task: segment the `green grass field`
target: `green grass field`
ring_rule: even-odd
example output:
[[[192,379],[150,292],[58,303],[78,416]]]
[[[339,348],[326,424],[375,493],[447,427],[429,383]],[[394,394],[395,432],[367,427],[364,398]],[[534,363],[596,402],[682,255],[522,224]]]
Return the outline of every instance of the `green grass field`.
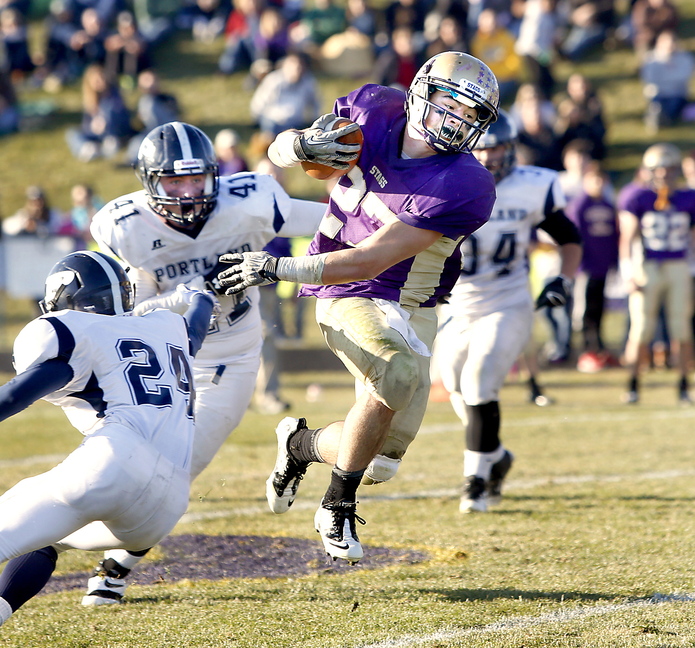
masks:
[[[210,648],[624,648],[677,648],[695,646],[695,516],[695,446],[693,439],[694,410],[677,406],[674,372],[650,372],[645,378],[642,403],[634,408],[619,404],[626,373],[619,369],[586,376],[571,370],[552,370],[542,378],[556,405],[543,409],[527,404],[523,385],[510,381],[502,395],[504,441],[517,456],[502,505],[487,515],[459,515],[458,498],[462,468],[463,432],[448,403],[431,403],[422,430],[393,482],[361,490],[359,512],[368,522],[359,529],[367,557],[356,568],[340,569],[320,556],[306,561],[304,575],[273,578],[197,579],[176,580],[175,568],[154,583],[130,586],[127,604],[86,610],[80,606],[81,589],[36,596],[0,630],[1,648],[167,648],[175,646]],[[328,479],[327,466],[312,466],[293,509],[282,517],[268,512],[263,484],[276,458],[274,428],[279,419],[251,411],[193,487],[189,511],[173,533],[237,538],[245,536],[304,540],[308,547],[320,547],[312,518]],[[131,171],[104,160],[84,165],[69,158],[63,130],[79,120],[79,88],[69,88],[50,98],[56,111],[51,121],[35,120],[26,134],[1,140],[2,216],[20,207],[27,184],[42,183],[59,207],[67,208],[70,185],[90,181],[105,200],[139,187]],[[177,38],[172,49],[157,53],[165,88],[181,97],[185,118],[212,134],[231,125],[247,138],[252,132],[242,74],[227,79],[212,74],[220,45],[199,45]],[[556,70],[560,83],[576,68],[594,79],[610,122],[608,167],[619,184],[629,179],[650,139],[640,121],[644,104],[631,51],[619,49],[572,67],[560,62]],[[80,438],[57,408],[41,403],[0,425],[0,493],[23,478],[49,469],[76,446]],[[283,394],[293,405],[291,416],[306,416],[313,427],[343,417],[352,402],[351,380],[343,373],[284,374]],[[31,313],[29,304],[4,299],[1,347],[7,348]],[[71,551],[61,556],[56,576],[90,573],[98,556]],[[695,2],[679,0],[686,46],[695,50]],[[659,139],[677,142],[684,150],[695,147],[695,129],[688,125],[665,131]],[[295,196],[318,197],[322,186],[294,173],[287,186]],[[369,558],[387,550],[419,552],[421,559],[378,566]],[[325,105],[362,81],[321,79]],[[319,401],[306,403],[306,387],[317,382],[323,387]],[[24,102],[46,101],[43,92],[22,91]],[[158,561],[165,556],[160,548],[146,560]],[[312,328],[308,353],[319,343]]]
[[[625,377],[620,369],[589,376],[570,370],[553,370],[543,375],[548,392],[558,403],[543,409],[527,404],[523,385],[511,381],[503,390],[503,437],[517,456],[502,505],[485,516],[458,514],[463,445],[462,429],[447,403],[431,403],[425,422],[395,481],[361,489],[359,512],[368,522],[359,532],[367,554],[361,566],[339,569],[322,556],[308,562],[306,576],[176,581],[175,565],[167,577],[149,585],[131,585],[125,605],[86,609],[80,606],[80,589],[35,597],[0,630],[0,647],[51,647],[156,648],[182,645],[211,648],[439,648],[481,646],[496,648],[596,647],[669,648],[695,645],[695,561],[695,473],[692,434],[695,410],[676,406],[675,375],[669,371],[647,373],[642,404],[633,408],[618,404]],[[328,479],[328,467],[312,465],[293,509],[282,517],[271,514],[265,503],[264,482],[275,460],[274,427],[279,418],[250,413],[193,487],[189,511],[173,533],[233,536],[306,539],[309,547],[321,545],[311,520]],[[40,403],[3,424],[0,491],[25,477],[48,468],[79,442],[58,408]],[[353,401],[350,381],[343,372],[284,375],[284,395],[294,404],[291,415],[306,416],[310,425],[321,425],[342,416]],[[69,552],[61,556],[56,574],[87,573],[95,563],[95,554]],[[419,552],[421,560],[370,568],[370,555],[383,550]],[[304,397],[309,383],[323,384],[320,401],[307,403]]]

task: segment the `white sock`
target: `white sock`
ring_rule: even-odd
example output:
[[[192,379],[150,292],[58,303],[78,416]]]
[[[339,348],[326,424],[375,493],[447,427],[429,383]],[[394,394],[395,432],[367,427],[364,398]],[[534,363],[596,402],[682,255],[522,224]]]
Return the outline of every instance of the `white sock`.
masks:
[[[126,569],[131,569],[137,565],[141,561],[144,556],[134,556],[125,550],[119,549],[106,551],[104,554],[104,558],[110,558],[116,561],[120,565]]]
[[[500,460],[504,455],[505,450],[501,443],[495,451],[487,453],[479,452],[466,449],[464,452],[464,477],[475,476],[480,477],[485,480],[489,479],[492,465]]]
[[[12,609],[9,603],[5,599],[0,597],[0,626],[4,624],[11,616],[13,613]]]

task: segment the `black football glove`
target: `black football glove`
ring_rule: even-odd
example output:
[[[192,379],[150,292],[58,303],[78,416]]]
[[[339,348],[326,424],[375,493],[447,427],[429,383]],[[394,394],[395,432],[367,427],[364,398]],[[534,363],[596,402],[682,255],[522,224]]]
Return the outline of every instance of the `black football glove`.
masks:
[[[535,306],[536,310],[546,307],[564,306],[568,301],[571,294],[572,284],[570,280],[560,275],[549,282],[543,289],[537,299]]]
[[[275,273],[278,259],[265,252],[252,252],[225,254],[220,257],[219,261],[232,267],[225,270],[218,275],[219,283],[226,295],[234,295],[252,286],[261,286],[280,281]]]

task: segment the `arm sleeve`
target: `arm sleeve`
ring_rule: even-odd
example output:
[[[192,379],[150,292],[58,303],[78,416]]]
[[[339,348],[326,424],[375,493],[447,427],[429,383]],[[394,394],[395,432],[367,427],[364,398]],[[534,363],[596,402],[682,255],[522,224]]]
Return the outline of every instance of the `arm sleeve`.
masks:
[[[558,245],[563,245],[571,243],[580,244],[582,243],[581,235],[577,227],[565,214],[563,210],[558,210],[546,215],[546,217],[538,226],[550,235]]]
[[[323,217],[326,212],[326,204],[307,200],[291,199],[291,211],[277,234],[281,236],[289,238],[299,236],[313,236],[316,232]]]
[[[73,370],[66,360],[55,358],[31,367],[11,380],[0,388],[0,421],[3,421],[26,408],[35,401],[65,386],[72,380]]]
[[[199,293],[193,297],[191,305],[183,316],[187,324],[189,344],[189,350],[192,356],[195,356],[200,349],[210,326],[210,321],[213,310],[214,304],[213,298],[203,293]]]

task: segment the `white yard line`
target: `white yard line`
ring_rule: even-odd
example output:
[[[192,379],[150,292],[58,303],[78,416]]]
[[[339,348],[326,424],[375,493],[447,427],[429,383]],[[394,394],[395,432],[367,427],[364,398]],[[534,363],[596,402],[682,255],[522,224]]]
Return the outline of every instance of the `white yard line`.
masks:
[[[687,470],[676,470],[617,475],[597,475],[551,476],[528,480],[510,480],[505,483],[505,492],[511,492],[543,486],[590,483],[616,483],[629,481],[660,480],[695,476],[695,468]],[[422,499],[456,497],[460,496],[460,489],[452,488],[448,489],[435,489],[410,493],[377,494],[371,495],[360,492],[360,500],[364,502],[371,501],[388,501]],[[250,516],[271,512],[266,506],[255,506],[243,508],[231,508],[223,510],[193,512],[187,513],[181,518],[180,523],[189,523],[235,516]],[[293,504],[292,510],[314,510],[318,503],[300,499]]]
[[[695,602],[695,594],[673,595],[666,595],[656,594],[648,599],[639,599],[618,604],[582,607],[546,613],[538,616],[507,617],[485,626],[472,628],[443,630],[424,635],[408,635],[375,643],[365,644],[358,644],[355,648],[411,648],[429,642],[458,640],[468,638],[475,639],[476,637],[548,624],[565,623],[576,619],[615,614],[637,608],[652,606],[675,602]]]

